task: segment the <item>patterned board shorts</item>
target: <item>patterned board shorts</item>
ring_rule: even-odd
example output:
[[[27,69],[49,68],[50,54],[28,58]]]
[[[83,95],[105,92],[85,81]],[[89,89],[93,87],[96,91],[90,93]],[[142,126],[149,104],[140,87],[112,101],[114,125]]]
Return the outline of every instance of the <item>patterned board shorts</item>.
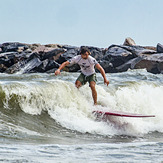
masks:
[[[85,76],[85,75],[81,73],[77,79],[79,81],[83,84],[81,85],[85,85],[87,82],[91,83],[89,82],[94,81],[96,83],[97,82],[96,73],[93,74],[89,76]]]

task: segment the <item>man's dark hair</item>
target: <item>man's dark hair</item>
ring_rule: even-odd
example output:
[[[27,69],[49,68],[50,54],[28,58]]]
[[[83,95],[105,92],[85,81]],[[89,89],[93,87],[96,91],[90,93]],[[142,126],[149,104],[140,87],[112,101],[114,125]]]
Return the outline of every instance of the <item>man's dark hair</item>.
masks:
[[[83,46],[80,48],[80,54],[83,54],[87,52],[89,53],[89,56],[91,54],[89,49],[87,47]]]

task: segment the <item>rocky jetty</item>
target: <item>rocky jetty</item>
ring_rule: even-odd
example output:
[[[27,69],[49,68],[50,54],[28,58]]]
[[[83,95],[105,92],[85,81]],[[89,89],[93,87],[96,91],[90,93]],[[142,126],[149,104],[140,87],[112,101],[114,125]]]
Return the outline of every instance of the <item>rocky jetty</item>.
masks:
[[[15,42],[11,42],[5,43],[0,44],[0,73],[8,73],[10,74],[19,72],[22,73],[51,73],[55,71],[59,66],[61,64],[71,58],[79,54],[80,47],[71,46],[67,45],[51,44],[44,45],[38,44],[27,44]],[[129,38],[126,38],[123,45],[112,45],[107,48],[102,48],[86,46],[90,49],[92,55],[101,65],[107,73],[114,73],[127,71],[129,69],[145,69],[149,72],[156,74],[163,73],[163,46],[159,42],[156,47],[146,46],[137,46],[133,39]],[[73,65],[65,68],[64,70],[71,72],[76,72],[80,70],[78,65]]]

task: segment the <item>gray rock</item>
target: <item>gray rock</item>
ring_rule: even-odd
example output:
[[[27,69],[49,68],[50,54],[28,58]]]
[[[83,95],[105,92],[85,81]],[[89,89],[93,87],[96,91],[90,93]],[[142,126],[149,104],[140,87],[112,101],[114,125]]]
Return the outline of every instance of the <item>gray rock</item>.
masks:
[[[135,65],[141,61],[142,59],[142,57],[136,57],[138,58],[134,58],[130,60],[122,65],[118,67],[116,67],[118,73],[119,72],[123,72],[128,70],[129,69],[134,69]]]
[[[134,57],[134,55],[129,51],[121,47],[116,45],[113,45],[109,47],[104,56],[102,59],[102,60],[109,61],[111,64],[112,62],[113,67],[117,67],[125,63],[131,59],[135,58]]]
[[[26,50],[27,48],[28,50],[28,46],[25,44],[20,43],[16,42],[12,42],[14,43],[3,43],[1,49],[2,47],[3,52],[15,52],[20,51],[20,49]]]
[[[51,69],[55,69],[59,68],[60,65],[56,62],[53,60],[46,59],[43,61],[42,62],[36,70],[38,71],[36,72],[50,72]]]
[[[59,49],[54,49],[47,52],[44,52],[44,53],[39,56],[41,56],[41,60],[50,59],[54,58],[52,59],[57,60],[58,60],[61,54],[65,53],[67,50],[63,48],[57,48]]]
[[[54,61],[59,62],[57,63],[61,64],[66,61],[67,61],[72,58],[76,56],[78,53],[78,49],[67,49],[67,51],[65,53],[61,54],[57,60]]]
[[[117,70],[110,61],[104,60],[100,61],[99,60],[99,64],[102,66],[106,73],[116,73],[117,71]],[[97,70],[97,72],[98,72],[98,71]]]
[[[157,53],[163,53],[163,44],[162,46],[159,42],[157,45]]]
[[[157,54],[159,53],[147,56],[143,56],[142,59],[142,60],[135,64],[134,69],[147,69],[147,71],[155,74],[162,73],[163,69],[161,68],[163,68],[162,63],[163,65],[163,53],[159,54]]]

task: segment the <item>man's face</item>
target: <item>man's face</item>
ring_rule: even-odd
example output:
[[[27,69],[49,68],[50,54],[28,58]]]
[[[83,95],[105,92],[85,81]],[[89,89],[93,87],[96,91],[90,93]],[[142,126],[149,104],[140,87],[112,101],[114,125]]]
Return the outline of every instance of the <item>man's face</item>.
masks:
[[[82,53],[81,56],[83,59],[87,59],[89,55],[88,51],[87,53],[86,51],[83,55]]]

